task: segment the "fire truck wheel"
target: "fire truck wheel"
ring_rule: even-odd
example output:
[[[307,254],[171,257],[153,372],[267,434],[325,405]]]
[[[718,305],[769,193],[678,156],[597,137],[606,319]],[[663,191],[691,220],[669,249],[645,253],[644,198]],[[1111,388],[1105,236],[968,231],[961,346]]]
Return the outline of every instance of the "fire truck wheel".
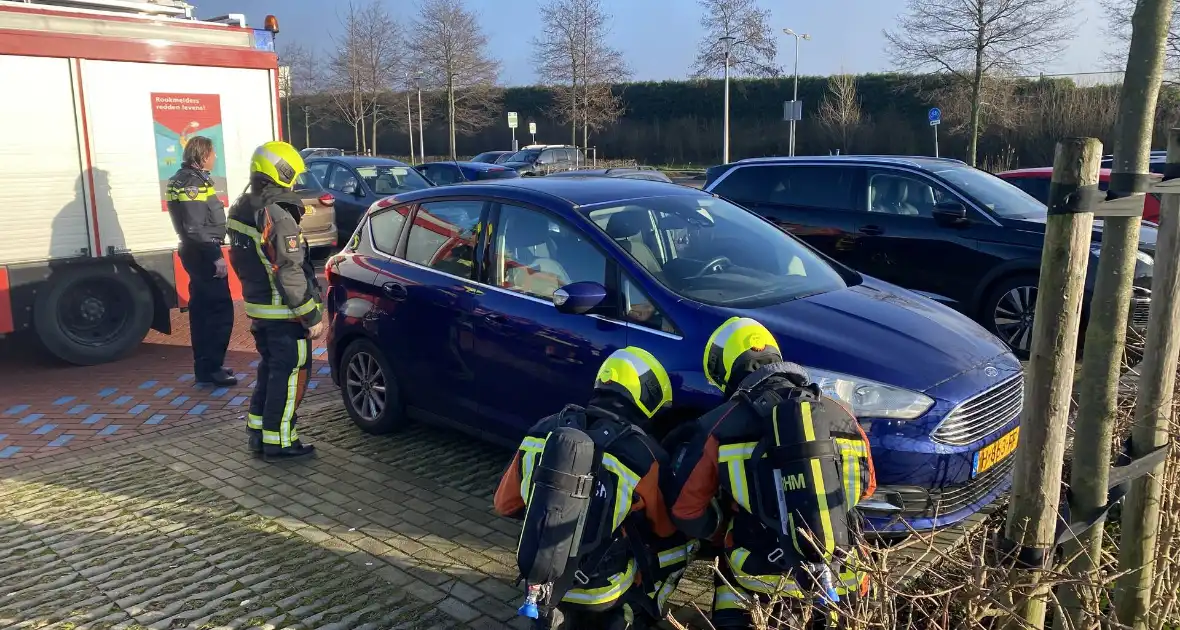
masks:
[[[34,304],[34,319],[37,336],[48,351],[63,361],[77,365],[94,365],[116,360],[130,353],[146,336],[153,318],[153,295],[143,279],[127,265],[116,263],[97,263],[65,266],[54,270]]]

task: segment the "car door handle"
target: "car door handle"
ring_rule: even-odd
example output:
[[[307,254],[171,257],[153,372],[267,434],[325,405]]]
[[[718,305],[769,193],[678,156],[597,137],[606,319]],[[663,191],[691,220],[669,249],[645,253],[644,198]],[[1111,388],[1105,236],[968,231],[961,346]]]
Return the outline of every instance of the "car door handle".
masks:
[[[859,228],[859,232],[866,235],[880,235],[884,233],[884,230],[878,226],[874,225],[866,225]]]
[[[409,296],[405,286],[396,282],[388,282],[382,285],[382,291],[387,298],[397,301],[403,301]]]
[[[489,313],[484,315],[484,320],[489,323],[496,324],[502,324],[506,322],[506,319],[504,315],[497,313]]]

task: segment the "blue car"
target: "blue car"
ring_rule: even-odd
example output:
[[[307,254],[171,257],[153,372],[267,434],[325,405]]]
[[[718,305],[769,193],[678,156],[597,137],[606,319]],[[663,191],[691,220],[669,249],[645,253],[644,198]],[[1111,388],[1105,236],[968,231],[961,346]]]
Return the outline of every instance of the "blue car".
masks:
[[[490,163],[475,161],[441,161],[419,165],[414,168],[436,185],[443,185],[497,179],[507,179],[521,177],[518,172],[510,168]]]
[[[862,506],[873,529],[886,534],[925,529],[955,523],[995,500],[1008,486],[1023,396],[1023,368],[1004,344],[971,320],[942,305],[843,267],[752,213],[708,193],[671,184],[616,178],[524,178],[434,188],[393,196],[374,205],[344,250],[328,262],[329,361],[350,415],[362,429],[376,433],[394,430],[411,420],[446,423],[492,441],[514,445],[535,421],[570,402],[587,401],[600,361],[615,349],[635,344],[653,353],[669,371],[675,392],[661,430],[689,420],[720,402],[720,392],[705,382],[702,353],[710,333],[732,315],[759,319],[774,333],[787,359],[804,365],[827,393],[849,403],[873,442],[879,490]]]
[[[316,175],[334,198],[335,219],[339,232],[339,242],[343,242],[350,237],[368,208],[378,200],[391,195],[431,187],[432,183],[409,165],[393,159],[359,156],[333,156],[329,157],[313,157],[305,160],[308,170]]]

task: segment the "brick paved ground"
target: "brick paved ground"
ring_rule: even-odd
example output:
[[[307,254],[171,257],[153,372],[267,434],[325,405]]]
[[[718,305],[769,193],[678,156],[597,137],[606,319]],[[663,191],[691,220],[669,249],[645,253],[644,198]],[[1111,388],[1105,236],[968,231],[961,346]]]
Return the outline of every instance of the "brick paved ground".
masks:
[[[186,314],[173,311],[173,336],[152,333],[134,355],[116,363],[87,367],[65,366],[47,357],[44,351],[20,340],[0,340],[0,370],[5,374],[0,383],[0,468],[53,458],[64,451],[84,450],[97,445],[174,427],[234,418],[244,413],[254,380],[257,358],[249,332],[249,323],[240,306],[226,363],[236,371],[241,384],[229,389],[194,384]],[[308,398],[335,397],[321,342],[316,344]]]
[[[493,515],[489,496],[508,453],[429,428],[417,427],[392,437],[369,437],[356,430],[339,406],[329,402],[307,410],[304,434],[320,448],[314,460],[269,465],[245,452],[241,426],[226,422],[174,430],[166,443],[154,435],[128,440],[102,453],[60,455],[52,464],[0,473],[0,628],[517,628],[514,548],[518,525]],[[677,600],[708,600],[706,580],[686,581]]]

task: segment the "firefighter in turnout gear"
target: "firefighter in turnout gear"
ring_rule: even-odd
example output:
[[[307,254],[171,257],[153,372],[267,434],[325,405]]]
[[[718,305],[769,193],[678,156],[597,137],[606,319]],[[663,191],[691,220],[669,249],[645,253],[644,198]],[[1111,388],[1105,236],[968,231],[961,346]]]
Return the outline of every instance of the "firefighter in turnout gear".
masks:
[[[237,385],[237,379],[223,364],[232,332],[234,313],[228,278],[228,267],[221,251],[226,232],[226,214],[224,205],[217,195],[210,172],[217,158],[212,141],[204,136],[194,136],[184,145],[183,166],[168,183],[166,194],[167,208],[179,241],[178,253],[183,267],[189,278],[188,306],[196,382],[227,386]]]
[[[839,401],[822,395],[800,366],[784,362],[777,343],[769,331],[753,319],[733,317],[714,332],[704,352],[704,368],[708,381],[725,393],[727,402],[698,419],[693,439],[675,455],[675,485],[670,495],[673,522],[690,536],[722,539],[722,579],[715,577],[712,623],[718,628],[751,628],[751,617],[742,600],[767,602],[776,595],[794,603],[789,609],[809,616],[813,628],[838,627],[842,623],[841,606],[868,591],[868,575],[858,568],[855,534],[859,529],[854,505],[875,492],[875,479],[868,439],[853,414]]]
[[[669,518],[663,490],[671,481],[666,453],[647,432],[653,416],[671,401],[671,385],[666,371],[650,353],[632,346],[613,352],[601,365],[588,406],[571,405],[539,422],[529,431],[502,478],[493,500],[497,513],[524,521],[517,554],[520,576],[528,588],[519,614],[534,618],[536,628],[568,630],[579,628],[616,630],[653,627],[664,615],[667,599],[674,590],[697,545],[678,532]]]
[[[298,406],[306,390],[311,364],[311,341],[324,333],[320,291],[299,224],[304,210],[302,202],[291,190],[296,178],[307,169],[297,150],[286,142],[269,142],[257,148],[252,158],[250,188],[232,206],[228,223],[231,240],[231,262],[241,281],[246,311],[252,322],[251,330],[260,356],[257,381],[250,403],[248,426],[250,448],[270,459],[297,457],[312,454],[314,447],[301,443],[296,428]]]

